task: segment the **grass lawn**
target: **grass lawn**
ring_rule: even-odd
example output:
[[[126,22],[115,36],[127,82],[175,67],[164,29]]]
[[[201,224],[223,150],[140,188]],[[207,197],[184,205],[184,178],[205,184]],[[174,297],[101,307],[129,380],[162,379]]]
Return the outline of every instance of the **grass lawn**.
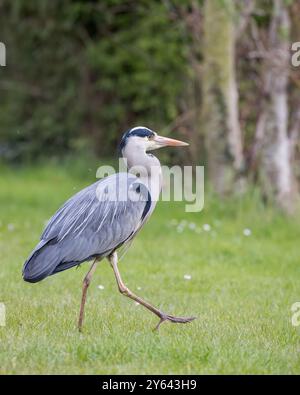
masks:
[[[37,284],[24,283],[21,276],[23,262],[37,242],[46,221],[66,198],[93,181],[94,169],[79,174],[67,167],[49,165],[36,169],[24,168],[15,171],[0,167],[0,301],[6,305],[6,327],[0,327],[0,373],[117,374],[270,373],[300,373],[300,328],[291,325],[291,305],[300,299],[300,268],[299,253],[300,223],[299,218],[286,219],[259,204],[254,193],[244,199],[220,203],[206,195],[205,210],[198,214],[185,213],[181,204],[160,203],[148,224],[136,239],[120,264],[120,270],[128,287],[169,314],[198,316],[198,320],[186,325],[164,323],[158,333],[151,332],[158,320],[151,313],[118,293],[112,271],[106,260],[100,263],[89,290],[84,331],[79,335],[76,326],[81,294],[81,282],[89,266],[85,263],[79,268],[66,271]],[[188,221],[183,231],[179,233],[174,221]],[[245,227],[251,230],[250,237],[243,234]],[[211,230],[203,230],[203,224],[210,224]],[[184,279],[185,274],[192,276],[190,280]]]

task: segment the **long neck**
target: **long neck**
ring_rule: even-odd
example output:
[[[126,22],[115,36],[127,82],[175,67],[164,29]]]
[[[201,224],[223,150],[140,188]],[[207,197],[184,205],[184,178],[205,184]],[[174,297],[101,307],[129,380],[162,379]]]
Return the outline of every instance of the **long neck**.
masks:
[[[128,172],[136,175],[138,174],[141,181],[143,183],[147,186],[150,192],[152,200],[158,200],[162,185],[162,175],[161,166],[159,161],[156,157],[151,154],[147,154],[143,148],[138,146],[131,147],[130,145],[124,148],[122,153],[123,157],[126,161]]]

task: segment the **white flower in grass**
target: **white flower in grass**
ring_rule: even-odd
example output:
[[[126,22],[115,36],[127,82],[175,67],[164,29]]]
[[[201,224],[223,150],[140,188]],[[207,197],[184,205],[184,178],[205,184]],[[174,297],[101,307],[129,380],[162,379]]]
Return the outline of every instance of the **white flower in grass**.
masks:
[[[196,228],[196,224],[194,223],[190,223],[189,226],[190,231],[191,230],[195,230]]]
[[[139,286],[138,285],[137,290],[141,290],[143,289]]]
[[[135,305],[138,306],[141,304],[139,302],[135,302]]]
[[[244,236],[248,237],[249,236],[253,233],[252,232],[250,229],[247,228],[246,227],[243,231]]]
[[[179,225],[177,228],[177,232],[180,233],[182,233],[184,229],[183,227]]]
[[[203,226],[203,230],[207,232],[209,232],[211,230],[211,226],[208,224],[204,224]]]
[[[15,229],[15,225],[13,223],[9,223],[7,226],[8,231],[13,232]]]
[[[192,276],[189,274],[185,274],[184,277],[185,280],[191,280]]]
[[[105,287],[102,285],[98,285],[98,289],[100,290],[104,290]]]

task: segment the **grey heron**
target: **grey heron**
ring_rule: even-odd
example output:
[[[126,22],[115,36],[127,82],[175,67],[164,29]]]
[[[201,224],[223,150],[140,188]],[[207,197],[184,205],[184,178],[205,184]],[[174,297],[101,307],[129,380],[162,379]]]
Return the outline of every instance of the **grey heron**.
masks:
[[[145,127],[135,127],[126,132],[121,139],[120,150],[127,167],[127,171],[118,173],[102,179],[80,191],[68,200],[51,218],[42,234],[39,242],[25,263],[23,269],[23,279],[28,282],[33,283],[39,282],[47,277],[78,265],[86,261],[92,261],[91,267],[83,281],[81,303],[78,324],[78,329],[82,329],[87,291],[93,275],[100,260],[107,258],[113,270],[119,291],[124,295],[132,299],[152,312],[159,318],[157,330],[162,322],[169,321],[175,323],[188,323],[196,317],[176,317],[163,312],[133,293],[125,284],[122,279],[118,267],[118,252],[121,247],[127,246],[142,228],[154,210],[161,191],[162,179],[160,161],[148,151],[167,146],[187,146],[188,144],[178,140],[162,137],[153,131]]]

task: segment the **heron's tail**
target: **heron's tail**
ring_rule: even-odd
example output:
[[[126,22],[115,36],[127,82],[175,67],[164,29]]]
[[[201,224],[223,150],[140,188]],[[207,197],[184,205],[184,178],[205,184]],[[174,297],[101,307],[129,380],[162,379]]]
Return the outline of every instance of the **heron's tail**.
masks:
[[[56,242],[52,240],[50,241],[46,241],[42,240],[36,247],[25,263],[23,267],[23,279],[28,282],[34,283],[42,280],[53,273],[55,269],[59,264],[61,260],[59,250],[57,247]]]

